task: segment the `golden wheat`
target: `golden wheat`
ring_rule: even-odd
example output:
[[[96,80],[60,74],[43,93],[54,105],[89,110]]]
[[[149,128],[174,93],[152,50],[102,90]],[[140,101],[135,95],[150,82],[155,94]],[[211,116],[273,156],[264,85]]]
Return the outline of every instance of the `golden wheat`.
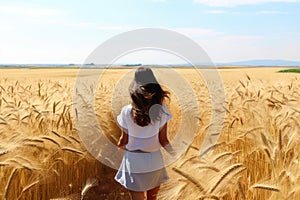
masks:
[[[300,170],[299,166],[300,152],[299,146],[300,142],[300,85],[298,77],[268,80],[259,80],[247,73],[244,77],[239,76],[233,81],[225,82],[226,96],[226,102],[222,106],[226,112],[226,118],[218,143],[207,148],[199,155],[204,136],[213,125],[211,121],[211,97],[204,81],[199,81],[193,71],[189,69],[177,69],[190,83],[195,92],[201,112],[198,118],[200,126],[192,145],[182,157],[169,168],[170,181],[163,185],[160,194],[160,199],[221,199],[225,200],[236,199],[288,199],[297,200],[300,194]],[[0,81],[0,188],[0,199],[79,199],[83,197],[93,199],[129,199],[128,193],[120,186],[113,181],[114,171],[104,166],[88,153],[78,136],[74,121],[83,115],[76,110],[73,114],[72,92],[76,74],[65,79],[48,77],[46,78],[32,77],[27,80],[20,77],[14,78],[7,78],[4,72]],[[95,96],[95,109],[97,120],[111,142],[116,143],[120,133],[119,129],[114,120],[114,114],[111,110],[112,101],[111,97],[117,82],[128,70],[107,70],[103,77],[104,80],[96,87],[87,87],[86,91]],[[175,95],[171,93],[171,101],[168,105],[173,117],[170,122],[169,131],[171,138],[175,137],[176,132],[180,127],[182,110],[191,108],[184,107],[184,102],[178,102]],[[89,187],[89,177],[97,177],[100,185],[93,187]],[[78,94],[83,102],[83,106],[90,107],[90,101],[85,96]],[[214,83],[216,91],[221,89],[218,83]],[[86,115],[92,117],[92,112]]]

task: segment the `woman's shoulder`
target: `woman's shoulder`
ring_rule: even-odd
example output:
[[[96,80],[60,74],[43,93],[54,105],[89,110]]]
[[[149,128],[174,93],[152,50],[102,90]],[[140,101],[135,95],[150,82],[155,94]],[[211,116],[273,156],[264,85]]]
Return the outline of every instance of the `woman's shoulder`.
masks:
[[[122,112],[126,113],[131,112],[132,106],[133,105],[129,104],[124,106],[123,106],[121,110],[121,112]]]

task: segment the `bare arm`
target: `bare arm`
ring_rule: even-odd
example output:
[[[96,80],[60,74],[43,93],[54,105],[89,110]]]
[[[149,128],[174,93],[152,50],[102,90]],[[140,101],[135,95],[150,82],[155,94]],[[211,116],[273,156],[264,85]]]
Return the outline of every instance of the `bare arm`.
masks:
[[[165,150],[173,156],[175,155],[175,152],[173,148],[168,139],[167,134],[167,122],[162,128],[159,133],[159,141],[163,148],[164,146]]]
[[[122,128],[122,132],[121,135],[117,144],[118,147],[121,148],[125,146],[128,142],[128,135],[127,130],[123,129]]]

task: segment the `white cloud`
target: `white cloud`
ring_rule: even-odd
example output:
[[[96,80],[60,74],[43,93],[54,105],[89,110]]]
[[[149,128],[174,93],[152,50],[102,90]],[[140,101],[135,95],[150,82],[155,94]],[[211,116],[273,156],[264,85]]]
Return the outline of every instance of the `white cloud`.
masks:
[[[83,63],[85,58],[90,52],[92,48],[87,48],[81,45],[80,48],[75,48],[71,46],[68,46],[56,44],[52,44],[48,43],[46,47],[41,47],[35,44],[32,44],[25,47],[21,45],[16,44],[14,45],[10,44],[6,44],[4,47],[0,46],[0,63],[5,64],[3,63],[12,64],[37,64],[46,63],[51,64],[64,63],[68,64],[69,63]]]
[[[132,52],[131,52],[128,54],[126,54],[121,57],[117,60],[116,59],[115,63],[123,63],[121,64],[129,63],[133,63],[152,64],[175,64],[182,63],[186,64],[186,61],[176,55],[173,54],[169,52],[167,52],[160,50],[140,50]]]
[[[265,38],[261,37],[263,36],[247,35],[225,35],[218,38],[219,39],[225,42],[225,41],[229,43],[232,41],[236,41],[236,43],[240,42],[241,41],[246,41],[250,43],[248,44],[253,44],[253,41],[258,41]]]
[[[224,10],[210,10],[206,12],[209,14],[217,14],[217,15],[221,14],[225,14],[236,15],[240,14],[240,12],[236,12],[235,10],[235,12]]]
[[[214,63],[225,62],[230,62],[246,60],[259,59],[278,59],[295,60],[299,60],[299,55],[298,50],[300,42],[300,38],[296,39],[291,37],[290,39],[286,36],[278,38],[274,37],[266,37],[251,35],[223,35],[219,37],[197,40],[198,44],[203,47]]]
[[[279,11],[273,10],[262,10],[264,11],[259,11],[255,13],[258,15],[267,15],[282,14],[288,14],[288,12]]]
[[[207,13],[212,14],[224,14],[228,13],[228,11],[222,10],[211,10],[207,11]]]
[[[300,2],[300,0],[194,0],[194,2],[207,5],[209,6],[224,7],[232,7],[242,5],[251,5],[267,3],[276,2],[288,3],[295,2]]]
[[[60,13],[61,12],[55,9],[36,8],[27,8],[23,7],[7,6],[0,6],[0,13],[8,14],[21,15],[38,16],[49,16],[56,15]]]
[[[14,31],[16,28],[14,25],[6,23],[0,23],[0,31]]]
[[[71,22],[62,22],[62,24],[69,26],[77,27],[82,28],[92,28],[100,30],[105,30],[122,31],[131,30],[139,28],[140,27],[130,26],[118,25],[114,25],[110,26],[102,25],[92,22],[79,22],[75,23]]]
[[[156,2],[162,2],[160,3],[165,2],[167,1],[165,0],[149,0],[147,1]]]
[[[61,19],[53,19],[37,18],[26,18],[25,17],[24,22],[29,23],[35,23],[50,24],[62,24],[63,20]]]
[[[60,25],[73,27],[78,28],[89,28],[98,30],[119,31],[124,31],[136,29],[141,27],[134,26],[118,25],[103,25],[93,22],[82,21],[80,22],[69,21],[61,19],[29,19],[25,21],[27,22],[40,23],[46,24],[44,23],[51,24]]]
[[[103,25],[92,22],[79,22],[75,23],[71,22],[65,22],[61,21],[60,23],[69,26],[88,28],[92,28],[100,30],[119,31],[127,31],[142,28],[148,28],[146,27],[139,26],[119,25],[110,25],[112,26]],[[190,27],[186,28],[160,27],[162,28],[166,28],[188,36],[191,37],[199,37],[218,36],[223,35],[224,33],[213,29],[205,28],[198,28]]]
[[[225,33],[211,29],[205,28],[170,28],[170,30],[172,30],[188,36],[191,37],[204,37],[217,36],[222,35]]]
[[[96,23],[90,22],[73,22],[75,23],[71,22],[63,22],[63,24],[70,26],[85,28],[90,27],[96,27],[97,25]]]
[[[128,26],[103,26],[99,25],[95,27],[97,28],[95,29],[104,30],[111,30],[122,31],[131,30],[139,28],[140,27]]]

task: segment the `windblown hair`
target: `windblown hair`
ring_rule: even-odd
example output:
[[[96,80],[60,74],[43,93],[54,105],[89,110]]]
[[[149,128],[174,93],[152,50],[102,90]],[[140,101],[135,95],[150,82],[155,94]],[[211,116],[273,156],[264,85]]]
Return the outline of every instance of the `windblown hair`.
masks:
[[[143,67],[140,67],[136,70],[134,79],[131,84],[129,88],[129,92],[131,97],[132,103],[132,115],[134,122],[140,126],[144,127],[151,123],[151,121],[158,120],[162,111],[160,106],[155,106],[156,103],[160,105],[163,103],[164,99],[168,97],[169,92],[163,90],[159,83],[157,81],[151,69]]]

